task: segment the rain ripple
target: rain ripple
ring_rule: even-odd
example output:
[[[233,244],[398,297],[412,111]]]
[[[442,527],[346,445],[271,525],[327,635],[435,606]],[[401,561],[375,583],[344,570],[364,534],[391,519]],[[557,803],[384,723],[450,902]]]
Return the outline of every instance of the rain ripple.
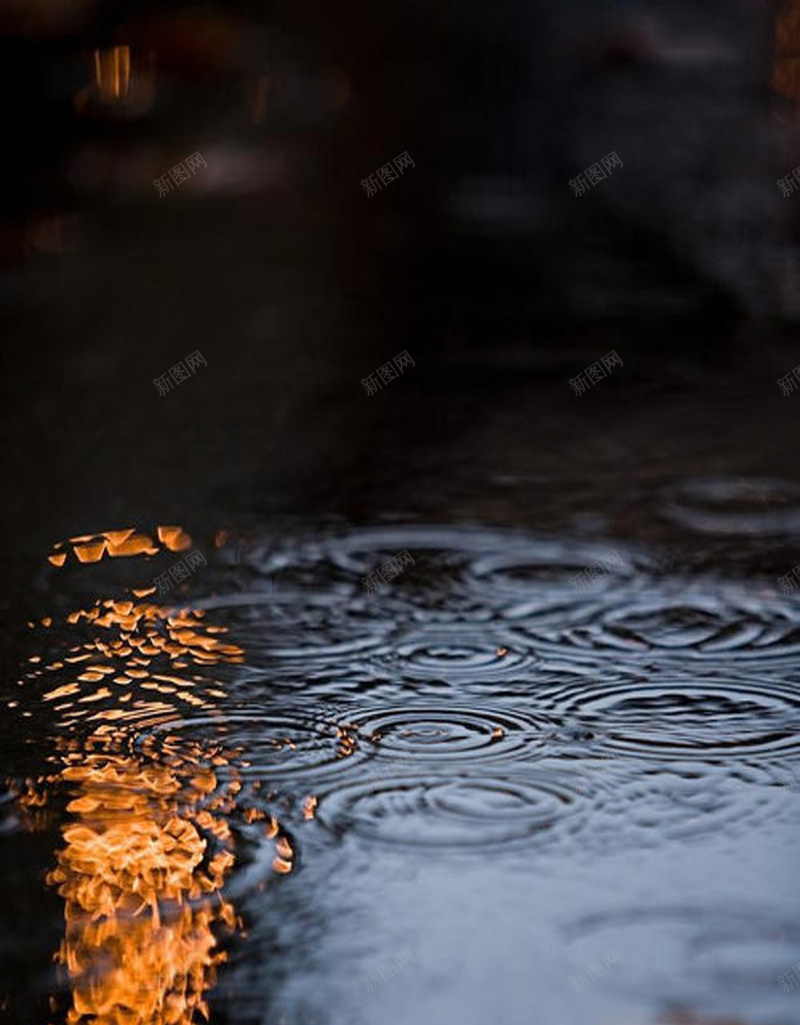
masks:
[[[550,714],[576,717],[603,733],[609,747],[651,758],[727,758],[769,755],[776,756],[796,755],[800,747],[800,700],[794,688],[769,680],[736,681],[709,680],[677,676],[656,681],[596,682],[590,689],[573,680],[561,686],[552,686],[541,704]]]
[[[800,486],[789,481],[755,478],[717,478],[710,477],[686,480],[665,489],[665,512],[668,517],[682,526],[701,533],[719,536],[745,535],[750,538],[794,533],[800,530]]]
[[[447,847],[450,851],[505,847],[522,842],[553,843],[555,826],[563,831],[580,810],[586,815],[586,802],[567,785],[545,774],[521,778],[485,775],[478,778],[469,775],[443,779],[432,776],[412,776],[389,780],[377,785],[352,784],[320,795],[318,818],[323,826],[339,837],[351,833],[368,841],[426,849]]]
[[[398,708],[370,709],[348,717],[348,725],[355,728],[360,736],[368,737],[376,746],[376,753],[381,757],[396,757],[413,760],[415,765],[428,760],[455,762],[461,767],[467,768],[478,760],[514,759],[517,763],[542,756],[558,726],[544,716],[526,715],[516,711],[500,711],[476,707],[465,708],[440,705],[421,705]]]

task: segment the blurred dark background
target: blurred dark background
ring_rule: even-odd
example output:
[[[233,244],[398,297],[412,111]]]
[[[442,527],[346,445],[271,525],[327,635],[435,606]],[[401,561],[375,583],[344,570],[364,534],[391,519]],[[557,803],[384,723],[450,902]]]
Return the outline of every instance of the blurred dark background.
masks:
[[[529,517],[494,508],[494,474],[522,483],[518,510],[529,509],[523,482],[558,479],[569,510],[598,478],[648,490],[653,435],[669,438],[689,472],[742,469],[742,431],[748,430],[752,462],[787,469],[787,409],[774,381],[800,362],[792,341],[798,315],[797,196],[783,198],[775,182],[799,164],[800,4],[734,0],[718,3],[502,3],[498,5],[258,3],[211,5],[18,0],[2,9],[9,177],[4,193],[3,296],[11,313],[3,338],[3,450],[7,491],[2,524],[11,574],[65,535],[145,522],[217,522],[269,515],[413,515]],[[566,381],[613,348],[626,365],[588,396],[573,397]],[[370,397],[359,381],[405,349],[416,365]],[[580,197],[568,181],[613,150],[624,165]],[[152,382],[198,349],[208,365],[162,397]],[[367,196],[362,181],[404,151],[415,163],[376,195]],[[153,183],[196,152],[206,163],[163,197]],[[623,379],[627,401],[614,400]]]

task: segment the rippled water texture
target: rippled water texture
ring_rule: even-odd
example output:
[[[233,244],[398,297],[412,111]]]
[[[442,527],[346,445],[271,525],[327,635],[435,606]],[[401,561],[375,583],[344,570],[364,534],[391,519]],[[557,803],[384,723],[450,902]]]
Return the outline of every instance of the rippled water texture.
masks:
[[[58,927],[4,948],[10,964],[25,961],[16,996],[42,1020],[101,1025],[203,1020],[271,1023],[412,1022],[573,1023],[800,1022],[800,989],[785,993],[776,978],[800,960],[800,930],[794,893],[800,770],[800,605],[771,577],[718,557],[712,570],[611,538],[598,543],[530,536],[520,531],[416,525],[244,537],[190,537],[188,530],[115,531],[60,544],[44,555],[40,589],[51,605],[28,624],[21,674],[5,696],[4,741],[13,761],[0,808],[0,833],[13,856],[9,871]],[[668,489],[663,515],[700,536],[767,538],[796,528],[798,496],[778,482],[700,481]],[[193,550],[205,560],[162,595],[152,581]],[[414,560],[371,593],[361,580],[403,550]],[[572,578],[614,550],[612,567],[578,591]]]

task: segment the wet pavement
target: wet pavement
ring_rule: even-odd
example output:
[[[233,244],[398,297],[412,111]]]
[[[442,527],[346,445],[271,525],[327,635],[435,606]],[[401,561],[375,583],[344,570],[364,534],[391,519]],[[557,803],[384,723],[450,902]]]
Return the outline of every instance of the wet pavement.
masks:
[[[60,542],[43,553],[36,618],[16,632],[22,670],[5,687],[3,745],[10,771],[2,807],[4,900],[12,926],[4,940],[4,989],[19,1020],[190,1021],[208,1002],[212,1021],[302,1022],[442,1020],[524,1022],[537,1013],[550,1022],[651,1022],[690,1011],[710,1020],[797,1022],[794,994],[776,980],[800,958],[800,935],[791,884],[797,835],[800,612],[776,579],[791,570],[800,499],[788,481],[741,478],[687,478],[661,490],[659,525],[673,543],[636,541],[604,529],[603,511],[577,513],[571,534],[494,524],[280,522],[280,526],[196,533],[147,526]],[[509,480],[486,484],[515,495]],[[179,582],[163,580],[180,561]]]

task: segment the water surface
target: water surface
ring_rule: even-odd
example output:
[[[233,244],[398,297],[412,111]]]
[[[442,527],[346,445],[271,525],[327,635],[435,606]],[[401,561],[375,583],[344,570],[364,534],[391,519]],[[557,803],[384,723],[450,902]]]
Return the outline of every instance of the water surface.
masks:
[[[685,1013],[778,1023],[800,1020],[795,992],[784,993],[776,978],[800,959],[800,933],[792,889],[800,774],[800,612],[796,595],[717,556],[713,571],[650,546],[491,527],[414,524],[196,536],[176,528],[89,536],[44,552],[40,592],[51,606],[24,627],[19,677],[6,685],[3,746],[11,755],[0,815],[10,919],[26,923],[4,942],[6,999],[30,1021],[139,1022],[242,1021],[300,1023],[450,1021],[653,1022]],[[746,517],[739,491],[720,509],[718,487],[699,513],[697,482],[665,496],[665,515]],[[203,552],[207,563],[162,595],[151,582],[191,550]],[[402,550],[414,560],[371,593],[362,579]],[[613,568],[579,591],[572,578],[614,550]]]

